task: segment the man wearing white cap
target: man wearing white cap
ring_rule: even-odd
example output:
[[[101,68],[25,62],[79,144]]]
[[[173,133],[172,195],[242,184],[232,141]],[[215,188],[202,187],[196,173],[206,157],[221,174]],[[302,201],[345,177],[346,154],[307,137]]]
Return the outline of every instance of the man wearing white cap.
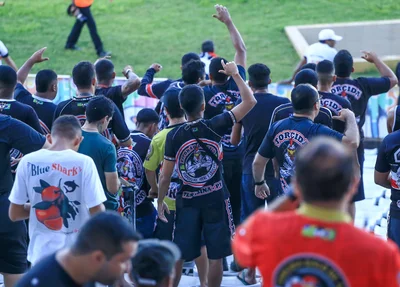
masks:
[[[337,41],[343,40],[343,37],[335,34],[335,32],[331,29],[324,29],[319,32],[318,36],[319,42],[313,44],[309,46],[304,56],[297,66],[291,78],[290,78],[279,83],[282,84],[291,84],[295,76],[299,71],[301,67],[307,63],[312,63],[316,64],[321,61],[326,60],[333,62],[334,57],[337,53],[337,51],[334,47]]]

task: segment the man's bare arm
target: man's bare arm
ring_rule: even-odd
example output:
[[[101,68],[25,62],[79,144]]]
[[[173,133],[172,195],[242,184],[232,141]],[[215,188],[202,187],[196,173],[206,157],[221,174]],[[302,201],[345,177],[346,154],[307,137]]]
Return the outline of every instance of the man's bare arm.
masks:
[[[375,170],[374,173],[374,180],[375,184],[379,185],[386,188],[391,189],[391,184],[389,176],[390,174],[389,172],[381,173]]]
[[[233,126],[231,136],[231,144],[236,145],[238,145],[240,142],[242,135],[242,124],[238,123],[237,123]]]
[[[10,220],[14,222],[19,221],[25,220],[29,218],[30,210],[31,206],[30,203],[26,203],[23,205],[19,205],[12,203],[11,202],[9,209],[9,216]]]
[[[138,76],[133,72],[133,68],[130,66],[126,66],[123,71],[123,75],[127,78],[127,81],[122,85],[121,89],[123,97],[125,98],[130,94],[137,90],[139,88],[140,84],[140,80]]]
[[[46,51],[47,47],[44,47],[34,53],[23,65],[17,72],[17,78],[19,83],[23,84],[26,80],[30,71],[35,64],[43,62],[49,60],[49,58],[45,57],[43,57],[43,53]]]
[[[160,175],[159,181],[158,200],[158,213],[159,219],[165,222],[167,222],[167,220],[164,213],[166,211],[168,214],[169,212],[168,208],[164,202],[165,197],[168,191],[171,180],[171,179],[175,165],[175,161],[164,160],[162,171]]]
[[[150,171],[152,170],[145,169],[146,178],[150,186],[149,197],[155,198],[158,197],[158,189],[156,173],[155,171]]]
[[[95,206],[91,208],[89,208],[89,212],[91,215],[95,215],[96,213],[103,212],[106,210],[104,204],[102,203],[99,205]]]
[[[4,58],[4,60],[7,64],[9,66],[17,72],[18,70],[18,69],[15,63],[11,57],[12,56],[7,56],[9,57]]]
[[[378,57],[376,53],[372,52],[362,51],[363,55],[361,57],[367,61],[374,64],[382,77],[388,77],[390,81],[390,88],[393,88],[398,82],[398,80],[394,72]]]
[[[333,116],[332,119],[340,120],[345,122],[346,123],[346,127],[342,141],[344,143],[352,148],[357,149],[359,145],[360,140],[359,131],[355,117],[354,113],[351,111],[347,109],[342,109],[339,116]]]

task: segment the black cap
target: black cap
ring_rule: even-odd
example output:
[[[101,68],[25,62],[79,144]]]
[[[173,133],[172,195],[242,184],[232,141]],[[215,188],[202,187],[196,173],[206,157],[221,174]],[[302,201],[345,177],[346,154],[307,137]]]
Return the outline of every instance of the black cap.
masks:
[[[328,60],[323,60],[317,64],[316,72],[320,74],[334,74],[334,66],[332,62]]]
[[[139,123],[156,123],[159,121],[159,117],[157,113],[157,112],[152,109],[148,108],[142,108],[144,109],[140,110],[136,117],[136,122]]]
[[[161,100],[166,108],[168,109],[174,107],[178,107],[180,106],[179,99],[179,94],[181,90],[179,89],[174,88],[170,88],[165,91]]]
[[[172,274],[176,262],[181,259],[181,255],[180,251],[176,245],[170,241],[163,241],[156,239],[147,239],[139,242],[138,250],[135,256],[132,260],[132,266],[131,277],[136,283],[142,286],[157,286],[163,279]]]
[[[309,84],[300,84],[293,89],[291,93],[291,99],[294,111],[304,111],[311,110],[315,103],[319,100],[319,96],[318,92],[314,87]]]
[[[182,57],[181,61],[181,65],[183,66],[192,60],[199,60],[200,62],[200,58],[198,54],[191,52],[186,54]]]
[[[304,69],[297,73],[295,77],[295,86],[297,86],[301,84],[310,84],[315,87],[318,85],[318,77],[315,71],[310,69]]]

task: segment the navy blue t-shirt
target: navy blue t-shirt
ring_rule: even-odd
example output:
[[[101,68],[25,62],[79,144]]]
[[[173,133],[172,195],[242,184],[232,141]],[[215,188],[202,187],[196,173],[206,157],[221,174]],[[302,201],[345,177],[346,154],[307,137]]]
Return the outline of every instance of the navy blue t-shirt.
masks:
[[[74,115],[80,122],[83,127],[86,120],[85,110],[88,103],[94,96],[89,94],[88,96],[74,97],[72,99],[64,101],[58,104],[54,114],[53,123],[60,115]],[[107,129],[103,134],[107,138],[112,142],[113,139],[114,134],[120,142],[125,142],[130,139],[130,132],[125,122],[123,117],[117,106],[113,103],[114,109],[114,113],[112,118]]]
[[[3,193],[10,192],[13,184],[13,180],[11,172],[10,159],[10,150],[13,148],[17,149],[25,154],[41,149],[45,142],[45,137],[24,123],[11,117],[0,114],[0,157],[2,162],[0,165],[0,194]]]
[[[161,97],[160,102],[161,103],[159,109],[159,121],[158,126],[159,132],[167,127],[168,127],[169,123],[166,112],[165,112],[164,108],[163,97]],[[184,85],[185,84],[181,81],[175,81],[170,84],[170,85],[166,91],[164,92],[163,96],[167,94],[172,94],[179,95],[180,91],[183,89]]]
[[[394,120],[393,124],[392,131],[396,131],[400,129],[400,111],[399,106],[397,106],[395,107],[394,116]]]
[[[360,77],[356,79],[344,78],[337,78],[336,82],[332,85],[331,92],[334,94],[344,97],[350,101],[353,111],[356,117],[357,122],[360,130],[360,137],[363,138],[364,136],[362,129],[365,122],[365,117],[369,98],[374,95],[378,95],[389,91],[390,87],[390,81],[388,77],[374,78],[370,78]]]
[[[375,170],[381,173],[385,173],[390,172],[391,180],[391,197],[390,216],[400,219],[400,131],[395,131],[385,137],[380,146],[378,151],[378,155],[376,161]]]
[[[222,201],[229,196],[224,184],[221,167],[221,162],[223,158],[222,138],[233,125],[236,121],[232,112],[225,112],[216,116],[209,120],[200,119],[196,121],[186,123],[174,129],[168,133],[166,141],[164,159],[168,161],[174,161],[177,166],[178,176],[183,182],[178,191],[176,201],[177,207],[186,206],[204,207],[211,203]],[[206,152],[197,141],[195,137],[199,138],[204,144],[208,150]],[[210,154],[213,154],[218,161],[217,163]]]
[[[244,136],[247,140],[244,142],[245,150],[245,154],[243,162],[243,174],[252,174],[252,165],[255,156],[268,130],[273,112],[278,106],[286,103],[290,103],[289,99],[273,95],[269,93],[255,93],[254,96],[257,100],[257,104],[253,108],[241,121],[244,131]],[[265,176],[274,177],[272,161],[267,164]],[[239,99],[238,105],[241,101]]]
[[[275,123],[283,119],[284,119],[288,118],[294,114],[292,103],[291,102],[278,106],[274,111],[271,120],[271,124]],[[319,112],[317,116],[314,120],[315,123],[320,124],[321,124],[330,128],[332,128],[332,114],[328,108],[322,107],[321,107]]]
[[[124,114],[123,103],[124,103],[126,99],[122,94],[122,87],[123,86],[119,85],[118,86],[106,87],[100,87],[102,86],[97,87],[95,91],[95,95],[97,96],[101,95],[106,97],[113,101],[121,113],[121,114],[124,118]]]
[[[210,119],[217,115],[224,113],[233,109],[240,98],[240,94],[239,89],[237,85],[231,76],[226,83],[222,85],[205,86],[203,89],[204,91],[206,105],[204,113],[204,119]],[[231,130],[230,128],[223,137],[222,144],[223,145],[224,157],[226,159],[242,159],[244,154],[244,146],[241,141],[237,146],[231,144],[230,140],[231,136]],[[238,65],[238,70],[241,77],[246,81],[246,72],[243,66]]]
[[[314,136],[327,136],[342,140],[343,135],[323,125],[315,123],[308,118],[291,116],[272,125],[264,139],[258,151],[261,156],[271,159],[275,157],[279,164],[281,186],[285,193],[289,185],[295,169],[294,162],[297,150],[309,142]]]
[[[343,109],[347,109],[352,110],[351,103],[345,98],[341,96],[326,92],[322,92],[320,91],[319,90],[321,107],[323,107],[328,108],[331,112],[333,116],[339,116],[340,111]],[[337,131],[341,133],[344,133],[346,125],[343,121],[337,120],[333,120],[332,123],[332,128]]]
[[[39,119],[44,134],[49,134],[51,131],[53,116],[57,105],[56,105],[50,100],[38,97],[32,94],[28,91],[25,88],[22,84],[18,83],[15,89],[14,94],[15,99],[19,102],[23,103],[32,107],[35,111]]]

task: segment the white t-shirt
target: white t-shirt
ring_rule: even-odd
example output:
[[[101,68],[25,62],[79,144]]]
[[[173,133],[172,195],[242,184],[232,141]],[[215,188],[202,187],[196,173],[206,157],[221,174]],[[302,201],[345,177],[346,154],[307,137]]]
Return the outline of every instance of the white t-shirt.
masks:
[[[2,41],[0,41],[0,65],[2,64],[1,59],[1,58],[5,58],[8,57],[8,50]]]
[[[53,253],[58,250],[73,243],[77,233],[90,216],[89,209],[101,204],[106,198],[93,160],[89,157],[71,150],[53,151],[43,149],[27,155],[22,158],[17,169],[15,182],[9,197],[10,202],[19,205],[24,205],[28,200],[31,204],[29,224],[29,233],[30,241],[28,249],[28,259],[33,265],[42,258]]]
[[[334,58],[337,53],[337,50],[329,46],[329,45],[318,42],[309,46],[305,55],[307,59],[307,63],[314,63],[316,64],[324,60],[328,60],[332,62],[333,62]]]
[[[209,74],[209,68],[211,61],[213,58],[213,56],[206,52],[205,53],[201,53],[199,56],[201,61],[205,64],[205,72],[208,76]]]

